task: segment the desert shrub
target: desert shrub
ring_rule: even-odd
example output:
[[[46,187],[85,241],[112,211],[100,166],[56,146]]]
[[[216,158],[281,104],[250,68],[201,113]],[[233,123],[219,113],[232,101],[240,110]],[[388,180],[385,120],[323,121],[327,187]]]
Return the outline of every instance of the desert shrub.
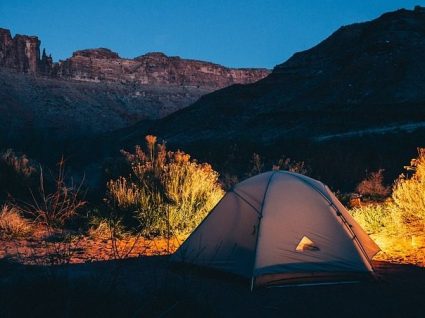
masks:
[[[19,204],[19,208],[26,214],[31,216],[34,220],[36,222],[44,225],[51,229],[62,227],[68,220],[77,214],[77,211],[87,204],[82,198],[82,188],[83,182],[77,185],[71,180],[70,183],[66,182],[64,161],[63,160],[58,163],[59,168],[57,176],[55,179],[54,188],[46,187],[46,184],[43,171],[44,170],[40,169],[39,186],[35,189],[30,189],[32,201]]]
[[[25,154],[17,154],[11,149],[9,149],[0,153],[0,198],[3,197],[11,196],[15,198],[27,198],[29,194],[27,189],[32,187],[37,183],[38,173],[38,168],[36,163],[28,158]]]
[[[392,221],[391,218],[391,214],[390,210],[387,205],[381,204],[374,204],[356,208],[351,211],[353,216],[359,224],[367,233],[372,234],[380,232],[387,227],[389,227]]]
[[[423,262],[423,252],[425,232],[425,149],[419,149],[419,154],[418,158],[412,160],[410,166],[405,167],[409,175],[402,174],[396,181],[394,185],[391,197],[384,202],[372,205],[367,205],[352,210],[353,216],[359,223],[369,234],[373,234],[373,237],[380,246],[384,253],[384,258],[392,260],[413,263]]]
[[[425,231],[425,149],[418,149],[419,155],[417,159],[412,159],[410,165],[405,167],[409,175],[401,174],[394,184],[393,191],[390,198],[381,204],[375,205],[368,205],[353,210],[353,214],[357,221],[366,229],[373,229],[372,233],[379,228],[385,228],[386,230],[393,228],[399,235],[412,235],[416,233]],[[386,193],[387,190],[381,192],[382,177],[379,175],[381,170],[373,174],[370,179],[373,180],[374,186],[365,186],[365,189],[376,189],[367,193],[375,192],[377,188],[381,194]]]
[[[31,223],[26,219],[22,217],[22,216],[16,208],[8,204],[4,204],[0,210],[0,238],[22,238],[27,236],[31,233],[32,229]]]
[[[227,173],[226,173],[221,177],[220,182],[222,186],[225,191],[228,191],[239,182],[238,176]]]
[[[126,231],[124,226],[120,220],[111,219],[106,217],[94,216],[90,219],[89,224],[88,235],[93,238],[102,239],[121,239],[126,237],[128,233]]]
[[[306,175],[310,173],[309,169],[306,164],[302,161],[295,161],[290,158],[285,156],[281,156],[277,161],[272,161],[270,167],[273,170],[284,170],[301,174]],[[264,158],[257,153],[253,153],[252,157],[250,161],[251,165],[251,170],[247,174],[248,177],[250,177],[261,173],[265,171],[265,167],[267,167],[270,165],[266,165]]]
[[[2,163],[13,169],[14,172],[22,176],[26,177],[30,177],[36,170],[31,164],[30,161],[25,154],[19,156],[11,149],[7,150],[1,154],[1,159]]]
[[[264,160],[259,154],[255,153],[253,153],[250,163],[251,163],[252,167],[248,174],[248,176],[253,176],[261,173],[264,172]]]
[[[145,235],[164,235],[172,233],[180,233],[192,231],[214,206],[222,196],[223,192],[218,181],[218,175],[209,164],[201,163],[191,159],[189,154],[179,151],[167,151],[164,143],[160,144],[156,143],[156,137],[148,135],[146,139],[146,149],[136,145],[135,153],[122,152],[131,167],[131,174],[127,177],[122,177],[108,182],[106,201],[111,208],[124,223],[132,225],[132,221],[137,220],[137,229]]]
[[[422,231],[420,232],[425,232],[425,148],[421,148],[417,150],[419,154],[418,158],[411,160],[410,166],[406,166],[406,170],[414,172],[412,176],[401,175],[395,184],[393,191],[392,198],[394,207],[393,209],[394,219],[398,221],[404,229],[413,232]]]
[[[384,169],[379,169],[379,170],[371,173],[363,180],[360,182],[356,188],[356,192],[362,195],[372,199],[382,199],[390,195],[391,191],[390,187],[384,185],[384,180],[383,175]]]
[[[295,161],[288,157],[284,156],[282,156],[277,162],[273,164],[273,170],[285,170],[305,175],[309,174],[309,169],[305,163],[304,161]]]

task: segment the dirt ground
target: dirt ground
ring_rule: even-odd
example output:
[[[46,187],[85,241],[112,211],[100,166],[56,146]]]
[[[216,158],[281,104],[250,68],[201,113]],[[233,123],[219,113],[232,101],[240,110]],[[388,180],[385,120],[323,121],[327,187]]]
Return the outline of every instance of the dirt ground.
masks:
[[[379,261],[374,262],[377,278],[371,281],[344,284],[300,287],[284,287],[262,288],[250,293],[249,282],[216,273],[209,273],[201,270],[176,268],[169,260],[169,256],[158,256],[152,255],[119,260],[107,260],[51,266],[18,263],[15,258],[3,258],[0,262],[0,317],[258,317],[425,317],[425,269],[417,266],[397,264]]]
[[[104,238],[75,237],[67,242],[53,237],[40,241],[41,234],[29,240],[0,241],[0,317],[291,317],[425,317],[425,267],[391,263],[387,261],[374,261],[376,277],[370,281],[328,285],[261,288],[250,292],[249,282],[225,275],[192,268],[177,268],[166,254],[174,250],[184,238],[150,240],[130,238],[116,242],[115,254],[111,240]],[[386,255],[380,255],[377,259],[383,259]]]
[[[174,236],[168,239],[162,238],[147,239],[147,238],[134,236],[111,240],[109,237],[92,237],[85,235],[79,235],[65,236],[70,233],[46,233],[46,231],[38,230],[30,238],[20,239],[0,239],[0,259],[7,259],[18,263],[30,265],[56,265],[86,263],[91,262],[131,258],[142,256],[165,255],[172,253],[178,248],[184,240],[186,236]]]

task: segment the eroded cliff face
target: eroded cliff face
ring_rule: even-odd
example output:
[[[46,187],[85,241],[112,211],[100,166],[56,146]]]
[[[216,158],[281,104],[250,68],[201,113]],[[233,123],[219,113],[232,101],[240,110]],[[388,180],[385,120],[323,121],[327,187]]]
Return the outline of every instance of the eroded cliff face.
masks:
[[[103,48],[76,51],[69,59],[55,63],[44,49],[40,55],[40,42],[37,37],[18,35],[12,37],[9,30],[0,28],[0,148],[11,147],[27,152],[32,149],[38,154],[46,144],[45,154],[52,152],[52,140],[61,146],[64,140],[84,139],[121,129],[137,123],[161,118],[188,106],[203,96],[222,87],[237,83],[251,83],[269,74],[269,70],[255,69],[231,69],[212,63],[169,57],[161,53],[151,53],[132,59],[121,58],[116,52]]]
[[[0,67],[4,67],[14,69],[19,72],[36,74],[39,70],[40,58],[40,42],[37,37],[33,36],[19,35],[19,34],[12,38],[9,30],[0,28]]]
[[[212,88],[222,88],[236,83],[245,84],[257,81],[268,75],[269,71],[265,69],[233,69],[224,67],[216,64],[194,60],[188,60],[177,57],[170,57],[158,52],[150,53],[138,57],[134,59],[128,59],[120,58],[118,54],[107,49],[101,48],[99,49],[86,50],[74,52],[73,56],[67,60],[59,62],[56,66],[55,73],[58,77],[89,81],[119,81],[123,83],[156,84],[209,87]]]
[[[9,30],[0,28],[0,67],[12,69],[18,72],[40,75],[56,78],[95,82],[105,81],[112,82],[158,85],[192,86],[216,89],[235,84],[243,84],[252,83],[261,79],[269,74],[269,70],[263,69],[238,69],[228,68],[212,63],[194,60],[188,60],[177,57],[170,57],[158,52],[150,53],[131,59],[122,58],[116,53],[104,48],[82,50],[74,52],[71,58],[53,64],[51,56],[47,56],[44,50],[40,59],[40,40],[34,36],[17,35],[12,38]]]

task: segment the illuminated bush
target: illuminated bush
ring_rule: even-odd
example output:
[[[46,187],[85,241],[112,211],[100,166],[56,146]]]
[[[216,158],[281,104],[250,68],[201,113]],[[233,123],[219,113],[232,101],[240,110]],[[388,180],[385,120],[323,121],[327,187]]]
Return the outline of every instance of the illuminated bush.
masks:
[[[360,225],[367,233],[371,234],[375,234],[380,232],[390,225],[392,223],[390,210],[386,205],[382,204],[374,204],[356,208],[352,210],[352,215]]]
[[[381,199],[387,197],[391,193],[391,189],[383,184],[383,169],[379,170],[371,173],[367,178],[360,182],[355,191],[364,196],[368,197],[372,199]]]
[[[380,246],[384,253],[384,259],[388,259],[398,261],[412,263],[422,262],[425,256],[423,247],[425,247],[425,149],[419,149],[419,154],[418,158],[412,160],[410,166],[406,167],[409,177],[403,174],[396,180],[391,198],[384,202],[379,204],[372,204],[351,210],[353,215],[356,220],[375,240]]]
[[[127,177],[123,177],[107,182],[107,203],[115,212],[117,217],[123,219],[125,224],[131,224],[132,220],[138,220],[137,229],[146,235],[165,235],[175,233],[183,233],[192,231],[215,205],[224,194],[218,182],[218,175],[209,164],[202,164],[190,159],[190,155],[180,151],[167,151],[164,144],[157,144],[155,136],[146,136],[146,150],[137,145],[134,153],[122,152],[131,166],[132,173]]]
[[[393,212],[395,220],[406,230],[410,232],[425,231],[425,148],[418,149],[419,154],[418,158],[412,160],[410,166],[406,167],[407,170],[414,172],[410,178],[403,175],[397,180],[393,191],[392,198],[394,206]]]

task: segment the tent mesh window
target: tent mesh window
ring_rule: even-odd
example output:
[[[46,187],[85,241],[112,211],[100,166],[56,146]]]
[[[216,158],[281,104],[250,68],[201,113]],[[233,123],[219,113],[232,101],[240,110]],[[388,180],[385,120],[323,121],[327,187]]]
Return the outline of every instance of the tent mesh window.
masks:
[[[303,236],[303,237],[298,244],[296,248],[296,251],[302,252],[305,251],[318,251],[320,250],[313,241],[306,236]]]

